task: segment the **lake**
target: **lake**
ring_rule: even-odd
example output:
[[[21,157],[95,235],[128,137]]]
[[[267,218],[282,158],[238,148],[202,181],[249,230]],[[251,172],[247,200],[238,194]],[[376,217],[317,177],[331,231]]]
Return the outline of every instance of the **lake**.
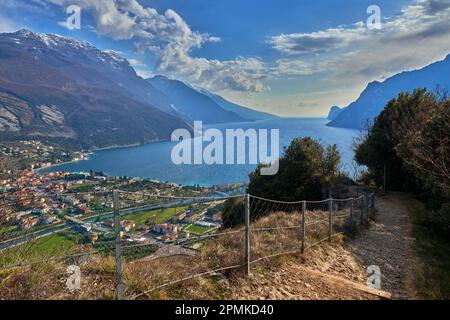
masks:
[[[41,170],[41,172],[63,171],[76,172],[102,171],[111,176],[121,176],[150,178],[161,181],[165,181],[188,185],[198,184],[204,186],[219,185],[248,182],[248,174],[255,169],[256,165],[176,165],[172,163],[171,158],[172,149],[177,143],[169,141],[140,146],[97,151],[87,160],[64,164]],[[325,126],[328,120],[320,118],[279,118],[275,119],[244,123],[232,123],[204,126],[204,129],[215,127],[223,132],[227,129],[241,128],[245,130],[250,128],[259,129],[280,129],[280,152],[296,137],[310,137],[320,141],[323,145],[336,144],[342,156],[342,164],[349,172],[354,154],[352,148],[353,140],[360,133],[356,130],[329,127]]]

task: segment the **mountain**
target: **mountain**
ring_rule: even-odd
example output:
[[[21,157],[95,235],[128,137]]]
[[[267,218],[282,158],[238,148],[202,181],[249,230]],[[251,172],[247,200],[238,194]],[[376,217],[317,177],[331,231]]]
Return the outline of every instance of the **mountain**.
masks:
[[[421,69],[398,74],[382,82],[374,82],[370,83],[357,100],[344,109],[337,117],[328,124],[328,126],[360,129],[364,127],[367,122],[372,122],[375,117],[381,112],[389,101],[396,97],[402,92],[410,92],[417,88],[426,88],[432,91],[439,86],[445,88],[450,88],[450,54],[444,60],[432,64]]]
[[[156,76],[147,80],[150,84],[162,92],[169,97],[172,103],[172,107],[188,122],[197,121],[202,121],[206,124],[232,122],[241,122],[246,120],[233,112],[224,109],[209,97],[188,85],[178,80],[173,80],[163,76]]]
[[[328,115],[327,119],[331,121],[335,119],[342,111],[343,109],[337,106],[332,106]]]
[[[235,113],[245,120],[250,121],[265,120],[269,119],[276,118],[276,116],[268,113],[261,112],[245,107],[239,105],[231,102],[218,95],[212,93],[205,90],[201,90],[201,92],[209,97],[217,104],[224,109]]]
[[[169,98],[138,76],[128,62],[117,54],[109,51],[102,51],[87,43],[55,35],[38,35],[26,29],[17,32],[0,34],[0,131],[24,136],[39,136],[65,138],[75,140],[85,147],[101,147],[145,143],[170,138],[172,131],[178,128],[191,128],[172,107]]]

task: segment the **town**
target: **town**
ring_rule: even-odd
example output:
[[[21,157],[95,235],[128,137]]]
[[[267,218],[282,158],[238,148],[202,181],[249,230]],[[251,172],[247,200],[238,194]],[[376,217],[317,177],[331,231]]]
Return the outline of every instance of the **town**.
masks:
[[[55,248],[64,243],[62,248],[81,249],[85,250],[87,246],[97,248],[114,239],[113,203],[112,190],[121,190],[121,239],[128,244],[147,245],[152,246],[154,252],[165,245],[182,243],[196,236],[201,236],[221,228],[224,200],[219,199],[224,196],[241,191],[243,186],[218,186],[212,187],[186,186],[142,178],[110,177],[101,172],[83,172],[79,173],[53,172],[43,173],[39,169],[51,167],[52,162],[35,162],[25,169],[15,170],[3,170],[0,179],[0,257],[9,251],[31,242],[54,243]],[[45,150],[39,159],[44,159],[52,149],[38,142],[30,142],[29,154],[35,150]],[[18,150],[8,147],[0,148],[4,154],[13,154]],[[85,155],[76,152],[71,160],[82,160]],[[213,199],[209,201],[192,202],[189,198]],[[35,256],[42,257],[42,252],[35,252]],[[35,250],[39,250],[40,245],[34,245]],[[62,161],[58,159],[55,163]]]

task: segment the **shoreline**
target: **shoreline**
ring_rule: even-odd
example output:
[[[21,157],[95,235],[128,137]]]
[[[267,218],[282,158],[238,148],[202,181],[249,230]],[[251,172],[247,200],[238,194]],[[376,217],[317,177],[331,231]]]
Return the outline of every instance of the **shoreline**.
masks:
[[[233,173],[228,177],[208,176],[198,169],[187,167],[186,171],[178,169],[160,172],[158,168],[166,168],[164,164],[153,165],[130,159],[131,167],[127,169],[126,164],[120,161],[129,161],[122,156],[128,154],[144,155],[152,158],[152,152],[162,151],[167,153],[169,139],[159,139],[143,144],[112,145],[101,148],[93,148],[84,153],[95,153],[81,160],[75,160],[62,163],[55,163],[50,166],[38,169],[39,173],[59,171],[72,172],[89,172],[90,168],[103,172],[108,177],[126,176],[130,178],[156,180],[184,186],[193,186],[198,185],[207,187],[231,185],[248,183],[248,174],[253,168],[244,170],[237,167],[239,175]],[[286,122],[280,121],[271,122],[261,121],[256,126],[269,128],[287,125],[286,138],[281,137],[281,143],[288,144],[289,140],[298,136],[309,136],[324,139],[329,143],[342,143],[343,161],[348,158],[348,164],[353,156],[350,146],[352,138],[356,135],[353,129],[350,133],[343,129],[343,139],[337,141],[335,130],[316,130],[322,127],[326,128],[326,118],[319,117],[315,118],[285,118]],[[165,160],[166,158],[155,154],[153,161]],[[132,151],[136,148],[147,148],[151,151]],[[219,169],[213,169],[212,173],[223,172]],[[116,156],[123,160],[119,161],[110,158]],[[235,125],[228,124],[232,127],[240,127],[239,123]],[[124,150],[116,153],[109,150]],[[304,124],[304,129],[297,127]],[[91,160],[87,163],[81,161],[84,160]],[[252,124],[246,124],[245,129]],[[146,165],[150,166],[147,171]],[[109,172],[109,168],[114,172]]]
[[[136,147],[154,144],[164,142],[170,141],[170,139],[166,138],[168,139],[160,139],[148,142],[143,144],[139,143],[135,143],[124,145],[112,145],[104,147],[88,149],[86,152],[91,153],[99,151],[103,151],[115,149],[119,149]]]
[[[98,152],[116,149],[121,149],[130,148],[148,145],[164,142],[170,141],[170,139],[162,139],[160,140],[155,140],[155,141],[144,144],[137,143],[133,144],[123,145],[113,145],[105,147],[99,148],[94,148],[83,151],[83,150],[79,151],[75,151],[77,152],[84,156],[84,158],[82,159],[67,161],[59,163],[55,163],[47,167],[43,168],[39,168],[34,171],[38,172],[46,169],[50,169],[55,167],[73,163],[90,160],[90,157],[93,153]]]

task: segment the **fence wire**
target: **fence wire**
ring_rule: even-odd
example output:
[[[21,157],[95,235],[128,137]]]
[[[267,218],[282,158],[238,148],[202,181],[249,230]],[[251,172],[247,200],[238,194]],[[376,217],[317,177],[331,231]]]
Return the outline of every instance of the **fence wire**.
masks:
[[[34,299],[47,298],[52,290],[60,296],[49,296],[55,298],[61,298],[57,289],[64,285],[67,278],[67,267],[73,265],[80,267],[85,286],[89,287],[89,296],[102,299],[111,298],[140,299],[166,298],[170,291],[171,297],[188,298],[198,283],[196,279],[204,277],[227,277],[249,271],[258,264],[262,264],[277,256],[300,253],[325,241],[332,241],[341,234],[355,231],[369,219],[369,206],[374,208],[374,196],[316,201],[285,202],[247,195],[220,196],[166,195],[153,191],[117,191],[120,197],[118,205],[113,209],[113,192],[56,194],[4,199],[0,202],[0,297],[7,299]],[[37,209],[44,203],[46,207],[67,202],[80,202],[78,207],[89,206],[97,209],[67,219],[68,212],[41,212],[41,218],[52,215],[58,218],[42,226],[36,225],[26,228],[17,220],[18,214]],[[12,280],[23,286],[22,296],[13,296],[9,289]],[[22,269],[21,278],[1,278],[12,269]],[[119,233],[115,234],[114,212],[120,221]],[[62,298],[74,298],[74,293],[63,289]],[[120,284],[124,293],[118,293]]]
[[[244,208],[243,196],[219,197],[195,197],[155,196],[158,200],[158,208],[147,212],[137,212],[121,217],[123,221],[135,221],[137,230],[142,227],[148,238],[152,238],[157,249],[152,255],[133,261],[126,261],[123,272],[125,299],[138,299],[154,297],[156,291],[188,281],[203,276],[220,273],[229,273],[241,266],[243,261],[244,231],[241,219],[242,215],[240,211]],[[136,197],[137,194],[121,193],[122,198]],[[132,243],[128,247],[141,247],[147,244]]]

